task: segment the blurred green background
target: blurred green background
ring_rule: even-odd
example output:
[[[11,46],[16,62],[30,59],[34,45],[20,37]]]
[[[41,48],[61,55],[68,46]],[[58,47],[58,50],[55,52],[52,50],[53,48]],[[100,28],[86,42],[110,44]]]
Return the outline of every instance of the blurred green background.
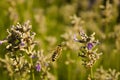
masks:
[[[80,17],[81,17],[84,22],[83,26],[89,36],[92,32],[96,32],[96,38],[102,43],[97,47],[99,47],[99,51],[103,53],[101,57],[94,66],[93,70],[95,71],[95,70],[101,66],[102,66],[106,69],[115,69],[120,72],[120,1],[118,0],[0,0],[0,40],[2,40],[8,35],[5,29],[9,29],[10,27],[18,22],[22,23],[28,20],[30,20],[30,21],[32,25],[32,30],[37,33],[36,34],[35,40],[39,41],[38,48],[43,49],[46,54],[50,54],[50,50],[53,50],[60,42],[65,41],[69,41],[70,37],[66,39],[61,36],[65,34],[65,33],[70,36],[68,31],[72,31],[73,27],[71,23],[71,21],[70,16],[74,15],[74,14]],[[71,47],[74,43],[69,44],[70,48],[65,49],[62,54],[61,56],[53,66],[50,71],[56,78],[58,80],[86,80],[89,73],[81,64],[81,60],[77,55],[77,51],[73,48],[77,48],[76,47],[72,48]],[[3,80],[7,80],[9,79],[8,75],[5,71],[5,69],[0,69],[0,78]],[[0,47],[0,56],[3,57],[5,53],[3,44]],[[72,32],[75,33],[77,32]]]

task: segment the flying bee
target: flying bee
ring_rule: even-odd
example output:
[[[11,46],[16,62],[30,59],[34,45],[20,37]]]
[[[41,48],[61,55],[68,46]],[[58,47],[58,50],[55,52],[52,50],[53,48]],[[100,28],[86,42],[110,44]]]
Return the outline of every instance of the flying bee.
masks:
[[[53,62],[60,56],[62,49],[62,45],[58,45],[54,52],[53,51],[52,57],[51,57]]]

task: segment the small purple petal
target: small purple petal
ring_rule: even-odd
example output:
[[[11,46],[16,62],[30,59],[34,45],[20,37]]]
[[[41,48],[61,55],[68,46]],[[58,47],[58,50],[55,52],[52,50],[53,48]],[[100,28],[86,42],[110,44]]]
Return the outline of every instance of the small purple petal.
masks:
[[[73,39],[75,40],[73,41],[78,41],[77,37],[76,36],[75,34]]]
[[[19,44],[22,46],[24,46],[26,44],[23,42]]]
[[[36,58],[36,55],[32,55],[31,57],[32,59]]]
[[[0,46],[3,42],[4,41],[0,41]]]
[[[88,51],[89,50],[93,48],[93,44],[92,43],[88,43],[87,46]]]
[[[0,45],[8,41],[4,40],[2,41],[0,41]]]
[[[36,66],[36,71],[40,72],[41,68],[40,64],[38,62]]]

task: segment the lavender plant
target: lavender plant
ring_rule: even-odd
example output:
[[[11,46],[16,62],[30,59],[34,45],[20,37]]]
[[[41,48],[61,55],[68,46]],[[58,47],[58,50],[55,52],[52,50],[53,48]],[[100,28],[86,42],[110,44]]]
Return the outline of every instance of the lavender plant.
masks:
[[[34,40],[35,33],[31,31],[32,27],[33,26],[31,26],[29,21],[26,22],[22,25],[18,23],[14,27],[14,25],[9,29],[11,30],[7,30],[8,34],[8,35],[5,39],[5,40],[0,41],[0,45],[5,44],[6,46],[7,53],[5,53],[5,59],[0,58],[0,62],[4,64],[8,71],[10,76],[12,76],[10,77],[16,80],[26,80],[30,79],[35,80],[35,72],[41,72],[42,74],[40,78],[44,80],[45,79],[47,79],[46,75],[47,77],[49,62],[45,59],[47,58],[43,55],[43,51],[37,51],[35,50],[35,46],[37,42],[35,41]]]
[[[94,79],[97,80],[118,80],[119,75],[120,77],[120,72],[118,72],[114,69],[110,69],[106,70],[102,68],[104,67],[99,67],[101,68],[97,69],[94,75]]]
[[[83,44],[80,48],[80,51],[78,55],[83,58],[82,61],[83,59],[83,64],[87,67],[91,68],[93,65],[97,60],[98,58],[99,60],[99,58],[102,53],[98,53],[97,50],[99,49],[96,49],[96,45],[99,44],[99,41],[94,39],[96,38],[94,37],[95,33],[91,34],[93,35],[87,36],[84,32],[80,32],[81,39],[78,39],[74,34],[74,39],[75,41]]]
[[[97,47],[97,46],[100,42],[97,40],[96,41],[94,34],[95,36],[95,32],[89,36],[86,34],[80,25],[81,24],[77,24],[79,23],[79,18],[78,20],[76,16],[76,18],[74,17],[73,16],[73,21],[75,26],[79,26],[79,30],[77,31],[79,31],[80,39],[77,38],[75,34],[74,37],[74,41],[81,43],[80,49],[78,55],[79,56],[82,58],[83,63],[82,63],[86,68],[90,68],[91,70],[91,79],[93,79],[93,73],[92,68],[95,63],[100,57],[101,54],[102,56],[102,53],[99,53]]]

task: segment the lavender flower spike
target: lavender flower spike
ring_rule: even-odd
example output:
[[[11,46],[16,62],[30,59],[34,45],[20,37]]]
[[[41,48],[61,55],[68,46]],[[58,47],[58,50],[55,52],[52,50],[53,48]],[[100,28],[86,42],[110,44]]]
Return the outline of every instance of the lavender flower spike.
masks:
[[[41,71],[41,67],[39,63],[37,63],[36,67],[36,71],[40,72]]]

